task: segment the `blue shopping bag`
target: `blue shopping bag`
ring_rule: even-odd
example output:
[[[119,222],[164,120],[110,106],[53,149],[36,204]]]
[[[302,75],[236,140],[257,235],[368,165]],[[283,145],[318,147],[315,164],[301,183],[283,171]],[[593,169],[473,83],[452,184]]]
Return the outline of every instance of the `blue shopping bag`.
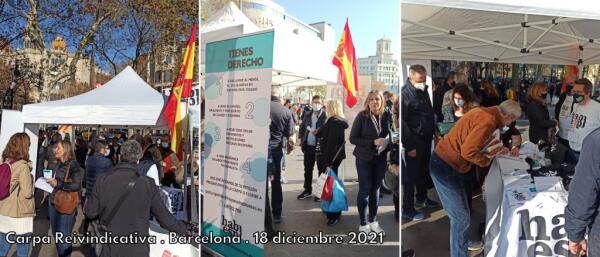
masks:
[[[333,186],[332,200],[328,201],[324,201],[326,200],[321,201],[321,207],[322,211],[327,212],[335,212],[348,211],[348,205],[346,196],[343,182],[340,180],[332,169],[328,169],[328,176],[333,178],[334,181]]]

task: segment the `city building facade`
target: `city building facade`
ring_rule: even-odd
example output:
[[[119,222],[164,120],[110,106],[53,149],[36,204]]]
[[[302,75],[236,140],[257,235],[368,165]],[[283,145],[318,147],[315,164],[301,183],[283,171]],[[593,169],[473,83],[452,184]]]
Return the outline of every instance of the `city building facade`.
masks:
[[[376,55],[363,58],[358,58],[357,63],[357,67],[359,75],[369,75],[376,81],[383,83],[388,88],[386,89],[397,93],[399,89],[399,64],[398,60],[394,59],[394,55],[391,49],[391,40],[385,37],[378,40],[377,45]]]

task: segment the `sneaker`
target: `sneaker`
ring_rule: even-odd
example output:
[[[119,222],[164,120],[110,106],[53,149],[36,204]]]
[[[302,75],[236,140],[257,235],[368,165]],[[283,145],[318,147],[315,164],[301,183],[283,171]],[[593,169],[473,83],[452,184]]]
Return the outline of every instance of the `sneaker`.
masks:
[[[424,219],[425,217],[423,213],[416,211],[402,211],[402,217],[411,221],[419,221]]]
[[[373,221],[375,222],[371,222],[367,225],[369,226],[371,231],[377,233],[383,233],[381,234],[385,235],[385,233],[383,229],[382,229],[377,221]]]
[[[312,194],[313,193],[306,191],[304,191],[299,195],[297,197],[298,200],[302,200],[307,198],[311,196]]]
[[[471,251],[478,251],[482,249],[483,247],[483,242],[481,241],[473,241],[469,240],[468,245],[468,250]]]
[[[273,219],[273,223],[276,224],[280,224],[282,222],[282,218],[280,217],[274,217]]]
[[[363,225],[365,226],[361,225],[359,227],[359,232],[370,233],[371,231],[370,227],[367,223],[367,225]]]
[[[337,218],[331,218],[333,219],[329,219],[327,223],[328,226],[332,226],[336,225],[339,221],[339,219]]]
[[[321,199],[318,197],[314,197],[314,202],[321,202]]]
[[[415,208],[426,208],[424,207],[431,208],[435,208],[439,206],[439,203],[428,198],[427,197],[424,201],[420,202],[419,201],[415,202]]]

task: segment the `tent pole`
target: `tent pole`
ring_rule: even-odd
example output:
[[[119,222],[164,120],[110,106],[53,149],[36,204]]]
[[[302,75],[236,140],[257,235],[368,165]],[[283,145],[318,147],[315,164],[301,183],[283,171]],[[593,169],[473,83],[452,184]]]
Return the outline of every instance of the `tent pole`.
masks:
[[[524,49],[527,48],[528,34],[528,30],[526,26],[522,27],[524,28],[524,32],[523,47]],[[528,14],[524,14],[524,23],[527,24],[528,20]]]

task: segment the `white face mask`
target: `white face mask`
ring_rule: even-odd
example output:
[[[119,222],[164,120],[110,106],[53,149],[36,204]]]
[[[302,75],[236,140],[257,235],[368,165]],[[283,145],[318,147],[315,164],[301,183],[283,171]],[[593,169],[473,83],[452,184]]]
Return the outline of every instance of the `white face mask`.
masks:
[[[313,111],[318,112],[322,109],[322,105],[320,104],[313,104],[312,107]]]
[[[414,84],[415,88],[416,88],[422,91],[425,89],[426,85],[424,82],[420,82],[422,83],[416,83]]]
[[[110,151],[106,150],[105,151],[104,155],[107,156],[111,155],[110,154]]]

